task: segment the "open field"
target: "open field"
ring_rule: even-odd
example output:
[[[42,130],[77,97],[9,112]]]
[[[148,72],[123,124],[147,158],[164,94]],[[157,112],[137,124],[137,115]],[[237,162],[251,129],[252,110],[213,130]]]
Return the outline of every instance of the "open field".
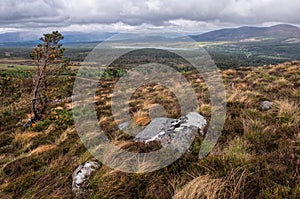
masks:
[[[9,64],[0,63],[0,70],[33,70],[34,68],[34,66],[30,65],[25,65],[21,64],[23,65],[18,65],[9,63]],[[14,66],[11,68],[7,66],[9,66]]]

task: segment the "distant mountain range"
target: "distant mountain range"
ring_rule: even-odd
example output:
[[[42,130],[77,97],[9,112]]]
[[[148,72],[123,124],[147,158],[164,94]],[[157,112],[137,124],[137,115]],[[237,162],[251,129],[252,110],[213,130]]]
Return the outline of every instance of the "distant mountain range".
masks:
[[[27,32],[23,31],[25,32],[12,32],[0,34],[0,47],[3,46],[22,46],[24,47],[29,46],[33,46],[39,43],[39,38],[40,38],[42,34]],[[89,33],[79,32],[62,32],[63,36],[64,36],[64,40],[62,40],[62,43],[69,44],[78,43],[82,43],[97,42],[102,41],[112,36],[117,33],[106,32],[102,33],[103,32],[93,32]]]
[[[236,28],[224,29],[213,31],[199,35],[196,35],[190,36],[197,41],[235,41],[251,39],[257,38],[258,39],[264,39],[268,38],[273,39],[278,39],[283,40],[293,38],[300,38],[300,28],[299,28],[295,26],[284,24],[279,24],[281,25],[277,25],[269,27],[244,27]]]
[[[300,39],[300,28],[295,26],[285,24],[281,24],[269,27],[244,27],[236,28],[224,29],[213,31],[198,35],[191,35],[191,39],[192,38],[197,41],[207,42],[214,41],[253,41],[265,39],[285,40],[290,39]],[[12,32],[0,34],[0,46],[33,46],[37,44],[39,39],[41,35],[37,33],[27,32]],[[82,43],[97,42],[102,41],[112,36],[117,33],[105,32],[104,33],[98,32],[85,33],[83,32],[63,32],[64,37],[63,43],[67,44],[78,43]],[[171,39],[174,35],[170,35]]]

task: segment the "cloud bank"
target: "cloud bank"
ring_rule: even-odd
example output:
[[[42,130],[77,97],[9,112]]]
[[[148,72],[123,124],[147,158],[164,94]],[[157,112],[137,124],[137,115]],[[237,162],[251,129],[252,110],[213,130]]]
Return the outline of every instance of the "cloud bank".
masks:
[[[0,31],[22,29],[26,30],[35,29],[59,28],[63,30],[69,30],[92,31],[96,30],[109,31],[125,31],[139,29],[165,29],[181,31],[202,32],[222,27],[229,27],[245,25],[262,25],[276,23],[283,23],[300,24],[299,12],[300,8],[300,0],[294,0],[220,0],[216,1],[208,0],[186,0],[182,1],[176,0],[93,0],[21,0],[2,0],[0,6]]]

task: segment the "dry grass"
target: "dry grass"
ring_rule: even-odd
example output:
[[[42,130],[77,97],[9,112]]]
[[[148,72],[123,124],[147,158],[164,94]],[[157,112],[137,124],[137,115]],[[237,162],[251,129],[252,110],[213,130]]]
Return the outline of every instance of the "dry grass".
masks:
[[[21,151],[25,151],[29,149],[33,144],[33,139],[41,135],[43,133],[38,132],[34,132],[28,131],[29,132],[20,133],[16,133],[16,135],[14,137],[13,143],[16,148],[20,148],[24,149]]]
[[[227,175],[225,178],[225,188],[223,191],[225,198],[235,199],[244,198],[246,197],[245,192],[245,188],[244,190],[247,180],[247,178],[252,175],[251,174],[247,169],[241,168],[235,168],[237,169],[232,169]]]
[[[230,170],[225,177],[216,179],[214,179],[209,175],[200,176],[195,178],[184,186],[184,187],[177,191],[173,197],[173,199],[215,199],[224,198],[237,199],[246,197],[245,192],[245,188],[247,180],[252,174],[248,170],[241,167],[242,168],[238,168]]]
[[[70,127],[64,131],[60,136],[59,138],[55,140],[55,144],[58,145],[67,140],[70,134],[75,134],[76,132],[75,128],[74,127]]]
[[[244,136],[245,139],[251,144],[253,148],[261,152],[262,153],[267,151],[264,151],[265,144],[267,144],[274,135],[276,131],[276,128],[272,125],[267,125],[264,121],[259,118],[255,118],[248,117],[244,118],[241,118],[243,126]]]
[[[29,156],[36,155],[47,151],[52,150],[56,148],[56,145],[48,144],[50,145],[47,145],[41,146],[35,149],[30,152]]]
[[[300,122],[300,112],[299,105],[292,101],[288,100],[276,100],[275,103],[278,111],[277,115],[278,119],[284,123],[289,124],[299,124]]]
[[[40,135],[42,133],[38,132],[34,132],[28,131],[29,132],[19,133],[15,135],[15,141],[17,142],[19,142],[24,143],[22,142],[27,141],[35,137]]]
[[[213,179],[208,175],[204,175],[206,176],[200,176],[196,178],[183,187],[181,190],[177,191],[173,197],[173,199],[215,199],[219,198],[219,191],[223,189],[225,185],[224,181],[221,179]]]
[[[133,121],[134,121],[136,125],[143,126],[144,126],[148,125],[151,121],[150,117],[146,114],[148,113],[140,112],[136,112],[138,113],[135,113],[133,117]]]
[[[46,129],[44,133],[47,134],[51,133],[54,129],[55,130],[56,125],[54,124],[50,124],[48,128]]]
[[[293,84],[286,79],[282,77],[282,78],[279,79],[274,82],[274,84],[276,84],[281,87],[289,86],[293,86]]]
[[[236,73],[236,70],[232,69],[230,69],[223,72],[223,74],[225,74],[229,76],[232,75],[230,76],[236,75],[237,71]]]
[[[235,198],[299,198],[300,193],[299,184],[300,180],[299,169],[300,162],[299,93],[300,80],[299,75],[300,63],[287,63],[276,66],[242,69],[234,69],[222,72],[225,85],[228,90],[227,119],[221,136],[216,146],[208,157],[199,160],[198,155],[201,139],[195,140],[188,153],[166,168],[148,174],[129,174],[113,170],[103,165],[91,179],[91,194],[85,198],[172,198]],[[3,171],[0,175],[0,197],[5,198],[72,198],[71,188],[72,172],[84,162],[94,158],[85,148],[75,132],[74,126],[62,130],[55,125],[51,119],[52,124],[42,132],[38,133],[28,131],[24,132],[22,127],[13,126],[2,134],[1,145],[1,167]],[[162,107],[166,110],[168,117],[178,116],[178,108],[176,99],[168,89],[160,85],[153,85],[137,89],[130,100],[130,114],[137,125],[146,126],[151,120],[151,110],[159,111]],[[111,82],[103,81],[101,85],[102,93],[94,100],[99,101],[97,108],[100,123],[109,139],[117,146],[127,151],[146,153],[160,149],[160,143],[138,144],[116,130],[116,124],[124,121],[115,121],[110,112]],[[211,109],[210,101],[207,95],[207,86],[198,74],[185,74],[188,80],[197,92],[200,107],[199,111],[209,122]],[[127,159],[123,156],[116,160],[119,154],[117,150],[114,154],[106,154],[106,161],[117,164],[130,166],[134,160]],[[275,103],[269,111],[261,111],[260,104],[264,99]],[[140,160],[140,171],[153,167],[153,163]],[[25,98],[17,107],[25,107]],[[234,89],[230,89],[230,82],[235,82]],[[102,147],[95,144],[95,150]],[[62,108],[72,108],[67,104]],[[16,110],[12,108],[6,111],[11,112]],[[95,141],[94,136],[90,141]]]

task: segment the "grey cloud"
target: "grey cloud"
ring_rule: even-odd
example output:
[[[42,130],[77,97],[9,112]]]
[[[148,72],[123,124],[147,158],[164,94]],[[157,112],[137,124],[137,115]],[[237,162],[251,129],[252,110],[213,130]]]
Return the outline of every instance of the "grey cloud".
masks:
[[[28,23],[38,23],[42,22],[43,23],[60,21],[67,16],[63,16],[62,8],[60,1],[56,0],[30,0],[26,1],[22,0],[2,0],[0,6],[0,24],[9,24]]]
[[[0,7],[0,25],[7,27],[38,27],[51,26],[64,27],[76,24],[103,24],[108,25],[120,22],[132,26],[140,26],[144,24],[149,24],[155,26],[172,26],[175,24],[170,22],[174,20],[181,20],[201,22],[218,25],[217,26],[224,24],[237,25],[259,24],[269,22],[276,22],[300,24],[298,10],[300,10],[300,1],[296,0],[220,0],[216,1],[206,0],[186,0],[182,1],[174,0],[101,0],[41,0],[30,0],[26,1],[22,0],[2,0]]]

